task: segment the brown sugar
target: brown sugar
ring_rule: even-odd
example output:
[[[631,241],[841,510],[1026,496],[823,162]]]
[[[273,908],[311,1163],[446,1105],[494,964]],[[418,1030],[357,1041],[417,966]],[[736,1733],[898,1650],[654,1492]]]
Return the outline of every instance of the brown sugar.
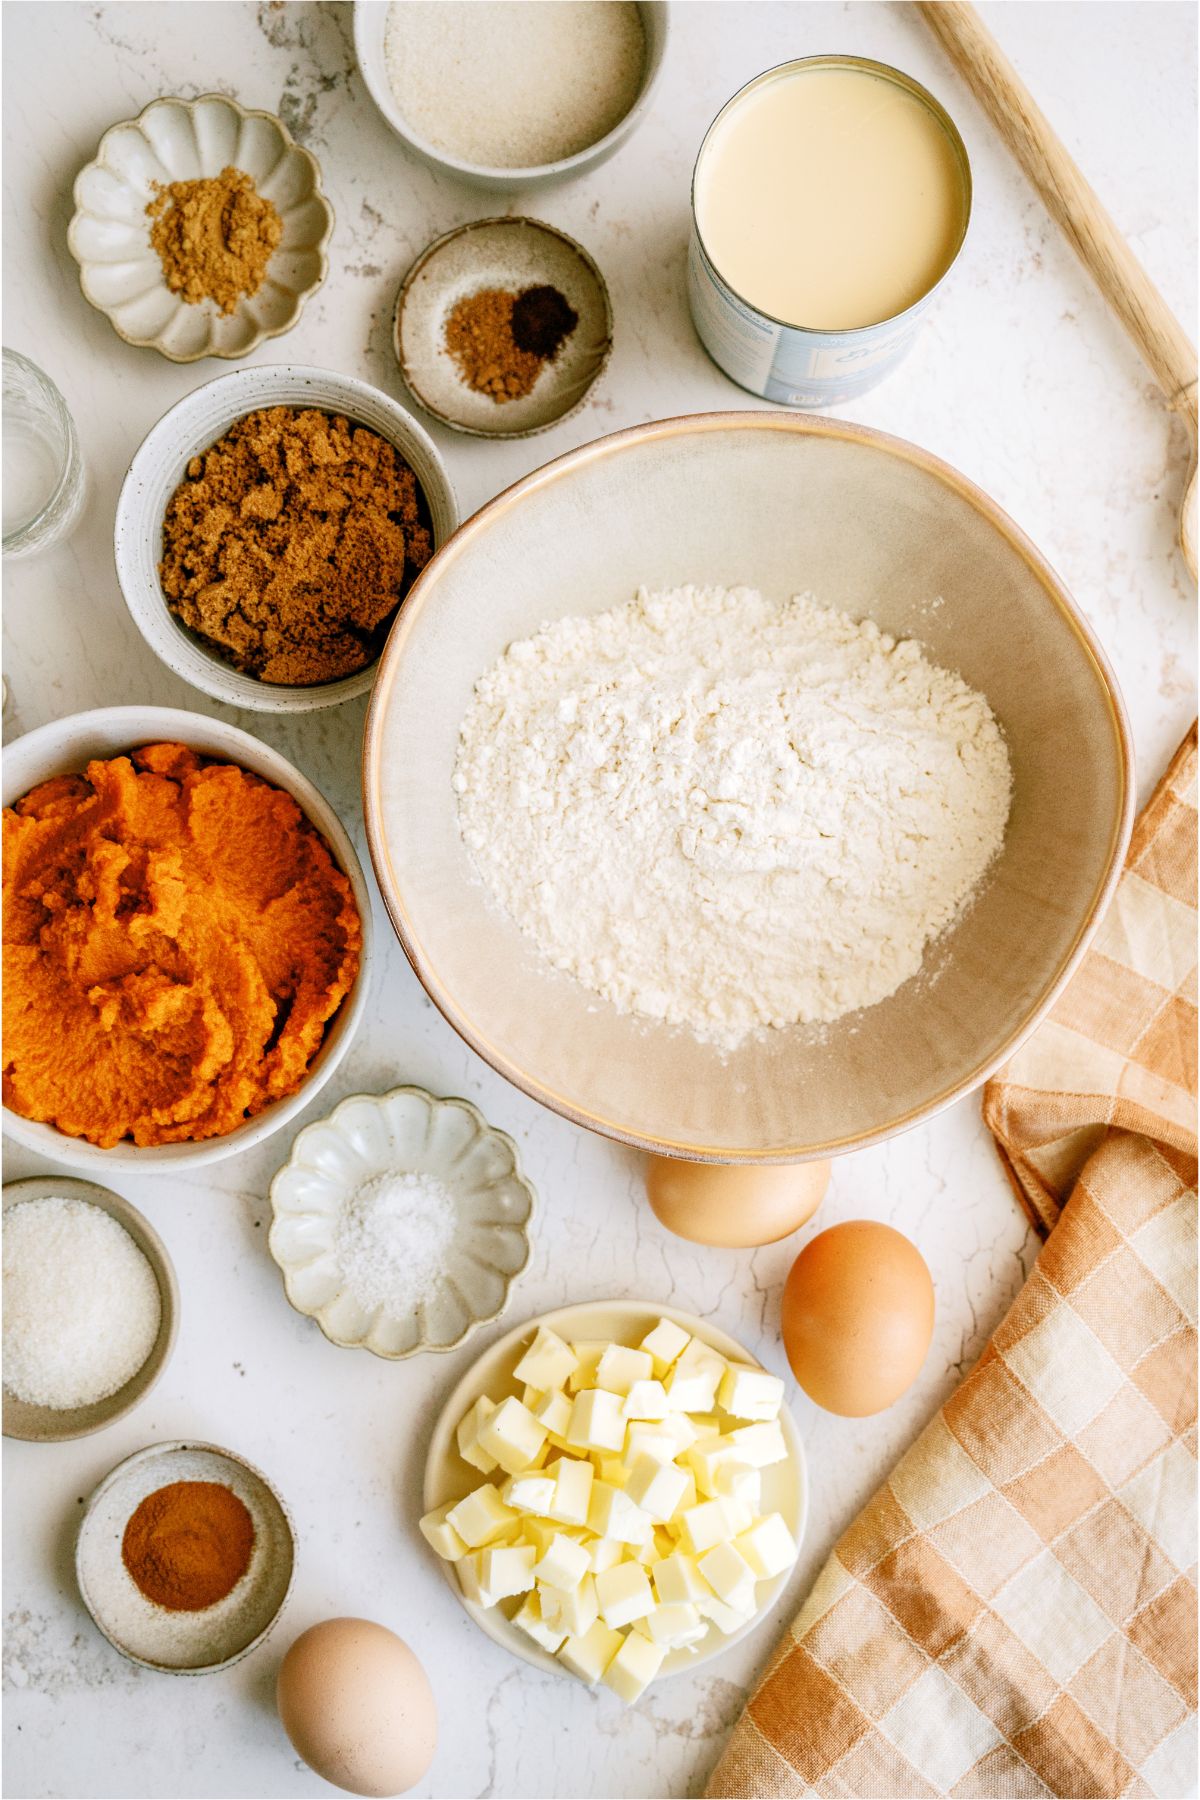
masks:
[[[225,316],[233,312],[241,298],[253,295],[262,284],[271,255],[281,242],[284,224],[271,200],[259,195],[249,174],[228,165],[218,177],[156,184],[155,196],[145,210],[153,221],[150,238],[161,262],[167,286],[190,305],[211,299]]]
[[[367,666],[378,655],[386,629],[414,577],[431,557],[433,547],[422,495],[413,472],[395,449],[374,431],[320,411],[281,406],[247,414],[206,451],[192,459],[165,512],[160,577],[170,610],[238,669],[274,684],[305,685],[339,679]]]

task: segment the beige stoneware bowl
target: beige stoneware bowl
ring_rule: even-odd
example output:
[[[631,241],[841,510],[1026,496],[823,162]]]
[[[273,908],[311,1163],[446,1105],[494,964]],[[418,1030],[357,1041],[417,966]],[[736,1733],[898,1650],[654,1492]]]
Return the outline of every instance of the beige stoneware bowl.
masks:
[[[68,245],[78,265],[83,295],[131,346],[153,348],[174,362],[192,362],[207,356],[241,360],[266,339],[289,331],[327,272],[327,247],[334,225],[332,208],[322,192],[319,165],[273,114],[244,108],[226,95],[210,94],[191,100],[170,97],[153,101],[137,118],[116,124],[103,135],[95,157],[76,179]],[[232,313],[224,316],[211,300],[191,305],[168,288],[160,260],[150,241],[151,222],[145,211],[160,184],[218,176],[230,164],[252,176],[258,193],[276,205],[284,231],[257,292],[240,300]]]
[[[34,1442],[62,1442],[97,1432],[125,1415],[147,1396],[161,1375],[173,1351],[178,1325],[178,1291],[174,1270],[164,1243],[142,1213],[116,1193],[90,1182],[53,1176],[32,1178],[7,1185],[3,1190],[3,1211],[29,1201],[61,1197],[77,1199],[102,1210],[120,1224],[149,1263],[159,1290],[160,1318],[158,1334],[145,1362],[118,1391],[94,1403],[67,1409],[57,1409],[20,1400],[5,1387],[3,1391],[3,1436]]]
[[[416,582],[381,658],[364,741],[364,799],[372,859],[394,926],[426,990],[471,1047],[527,1093],[579,1123],[650,1151],[698,1160],[795,1162],[852,1150],[915,1124],[980,1085],[1036,1026],[1080,959],[1119,875],[1134,806],[1129,732],[1115,681],[1097,641],[1048,563],[1000,508],[962,475],[915,445],[839,421],[750,412],[700,415],[639,426],[582,447],[516,483],[468,521]],[[459,726],[477,678],[512,641],[565,614],[592,614],[650,588],[690,583],[755,586],[780,599],[801,591],[920,643],[987,698],[1007,738],[1015,789],[1005,845],[972,906],[927,955],[923,971],[884,1002],[830,1026],[763,1033],[728,1055],[668,1026],[624,1015],[548,964],[488,898],[461,844],[451,783]]]
[[[223,1137],[150,1147],[122,1143],[106,1149],[3,1108],[3,1130],[11,1139],[51,1161],[72,1166],[101,1179],[117,1171],[132,1174],[172,1171],[182,1174],[252,1147],[275,1133],[312,1100],[340,1064],[365,1009],[372,947],[371,897],[355,849],[336,812],[316,787],[276,750],[226,721],[171,708],[111,707],[70,716],[30,731],[4,750],[3,804],[12,805],[40,783],[60,774],[82,771],[91,759],[112,757],[138,746],[161,741],[180,742],[206,757],[239,765],[290,794],[327,843],[335,861],[350,883],[361,918],[363,939],[360,968],[355,985],[328,1026],[320,1048],[298,1092],[271,1105]]]
[[[482,1394],[496,1400],[522,1390],[513,1377],[513,1369],[540,1325],[570,1341],[605,1339],[634,1345],[662,1318],[667,1317],[732,1361],[761,1366],[749,1351],[710,1322],[656,1303],[622,1300],[577,1303],[528,1321],[491,1345],[465,1373],[448,1398],[435,1425],[426,1459],[423,1502],[426,1512],[461,1498],[485,1479],[458,1454],[455,1432],[459,1421]],[[788,1460],[764,1469],[762,1512],[780,1512],[799,1546],[803,1540],[809,1503],[808,1473],[802,1439],[786,1404],[778,1416],[788,1450]],[[463,1595],[452,1565],[438,1558],[442,1570],[463,1607],[489,1637],[534,1667],[566,1674],[559,1660],[535,1644],[507,1615],[519,1607],[519,1599],[494,1608],[481,1608]],[[659,1676],[697,1669],[755,1630],[777,1602],[793,1572],[791,1568],[757,1586],[758,1609],[739,1631],[724,1636],[713,1625],[694,1653],[683,1648],[669,1652]]]

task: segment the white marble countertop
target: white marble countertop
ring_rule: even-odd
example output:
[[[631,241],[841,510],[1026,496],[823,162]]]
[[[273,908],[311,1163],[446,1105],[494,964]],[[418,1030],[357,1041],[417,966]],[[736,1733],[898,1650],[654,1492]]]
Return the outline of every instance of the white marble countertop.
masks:
[[[474,1350],[391,1365],[333,1347],[288,1308],[266,1248],[266,1188],[292,1133],[189,1181],[113,1180],[164,1236],[182,1281],[182,1328],[172,1364],[151,1398],[112,1429],[70,1445],[5,1444],[5,1792],[33,1796],[306,1796],[332,1791],[295,1759],[273,1713],[273,1681],[281,1652],[298,1630],[327,1615],[360,1613],[390,1624],[418,1651],[438,1695],[442,1739],[422,1795],[682,1795],[699,1791],[753,1676],[837,1535],[980,1350],[1031,1266],[1035,1248],[970,1098],[925,1127],[839,1163],[819,1223],[863,1215],[890,1220],[918,1241],[938,1286],[935,1344],[916,1386],[888,1414],[840,1421],[790,1393],[810,1454],[814,1507],[799,1566],[775,1620],[702,1673],[655,1686],[636,1709],[513,1662],[457,1609],[414,1528],[425,1442],[438,1406]],[[939,452],[996,496],[1048,555],[1097,629],[1124,686],[1145,792],[1192,717],[1192,603],[1173,540],[1185,449],[1144,369],[959,81],[905,5],[679,3],[667,69],[652,117],[602,170],[522,203],[583,240],[608,277],[617,321],[612,367],[582,413],[531,442],[477,443],[438,430],[465,512],[547,458],[621,425],[680,412],[753,405],[706,360],[690,328],[684,290],[688,172],[705,125],[725,97],[765,65],[837,48],[897,63],[933,88],[959,123],[975,167],[975,217],[966,250],[909,363],[846,413]],[[438,232],[501,207],[408,159],[377,114],[356,72],[347,4],[8,4],[5,9],[5,341],[47,367],[73,407],[93,485],[87,517],[68,545],[6,568],[7,735],[96,704],[145,701],[220,712],[158,664],[127,617],[113,571],[110,527],[127,461],[160,413],[223,366],[178,367],[125,345],[82,300],[65,242],[72,182],[105,128],[160,95],[222,90],[280,114],[318,157],[337,216],[329,279],[294,332],[251,360],[327,363],[405,397],[389,347],[393,294],[411,258]],[[475,1059],[425,1000],[381,913],[371,1019],[313,1114],[347,1093],[410,1081],[469,1097],[515,1137],[542,1202],[533,1258],[513,1297],[508,1321],[600,1294],[656,1298],[710,1316],[782,1372],[778,1298],[796,1241],[749,1253],[705,1251],[665,1235],[644,1205],[639,1158],[543,1112]],[[73,1531],[84,1496],[113,1463],[149,1441],[193,1434],[230,1446],[269,1471],[299,1524],[298,1580],[285,1616],[268,1644],[225,1675],[179,1681],[130,1666],[92,1629],[71,1577]],[[1194,9],[1135,0],[1128,4],[990,4],[984,13],[1167,298],[1195,330]],[[362,704],[287,721],[238,717],[296,761],[330,797],[362,847],[357,767]],[[6,1180],[43,1171],[36,1159],[10,1148]]]

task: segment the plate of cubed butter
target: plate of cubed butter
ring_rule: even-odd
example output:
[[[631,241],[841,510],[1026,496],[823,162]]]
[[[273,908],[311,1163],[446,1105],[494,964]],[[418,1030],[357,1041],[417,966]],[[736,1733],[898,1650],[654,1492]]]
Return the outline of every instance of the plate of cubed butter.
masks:
[[[631,1704],[655,1678],[707,1662],[753,1629],[778,1600],[796,1559],[807,1515],[807,1474],[801,1439],[784,1401],[784,1382],[709,1322],[655,1304],[613,1301],[577,1305],[544,1315],[508,1333],[480,1357],[452,1392],[434,1429],[426,1466],[422,1531],[465,1609],[488,1635],[532,1665],[603,1685]]]

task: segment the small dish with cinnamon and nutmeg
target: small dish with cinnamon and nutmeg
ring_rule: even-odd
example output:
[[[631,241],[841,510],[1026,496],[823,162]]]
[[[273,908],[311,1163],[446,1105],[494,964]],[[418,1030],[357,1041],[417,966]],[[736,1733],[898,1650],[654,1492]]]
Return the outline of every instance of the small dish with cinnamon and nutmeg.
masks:
[[[410,391],[426,411],[451,428],[474,435],[513,439],[537,434],[568,417],[582,406],[608,362],[612,341],[612,313],[604,278],[593,259],[579,244],[555,228],[526,216],[479,220],[449,232],[427,247],[406,275],[397,299],[394,324],[395,353]]]

